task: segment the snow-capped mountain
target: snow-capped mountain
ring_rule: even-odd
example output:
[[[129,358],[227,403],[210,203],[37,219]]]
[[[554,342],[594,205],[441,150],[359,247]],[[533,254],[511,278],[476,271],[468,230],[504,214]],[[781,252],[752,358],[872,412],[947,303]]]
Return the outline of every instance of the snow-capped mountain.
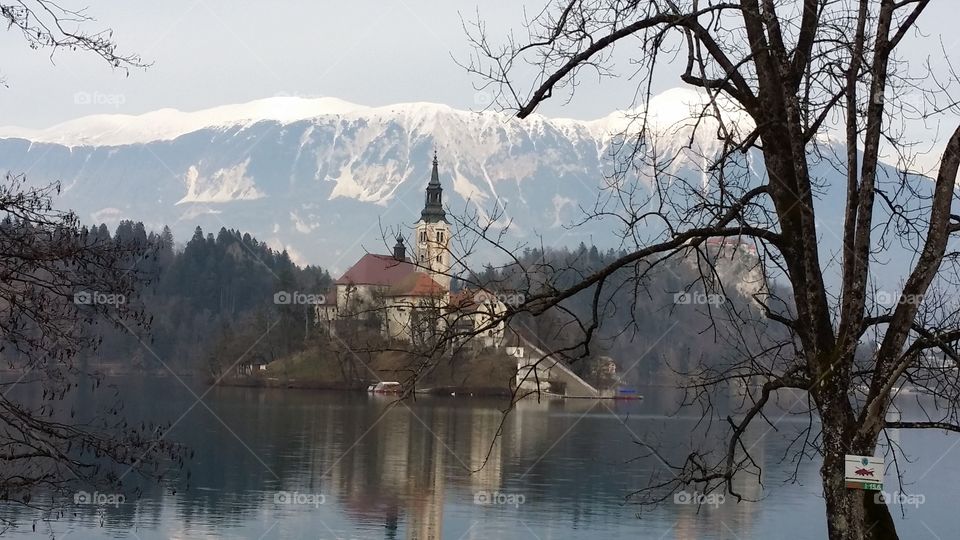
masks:
[[[521,121],[497,112],[470,112],[432,103],[410,103],[371,108],[332,98],[276,97],[193,112],[164,109],[141,115],[101,115],[85,117],[41,130],[0,127],[0,169],[26,173],[31,183],[63,182],[62,205],[75,210],[84,221],[113,224],[122,219],[142,220],[150,229],[170,225],[179,241],[188,240],[197,225],[214,234],[221,227],[242,229],[277,247],[286,247],[295,260],[323,265],[335,272],[343,270],[365,251],[388,252],[393,239],[383,239],[386,229],[400,227],[409,235],[409,228],[419,217],[433,152],[437,151],[447,212],[497,217],[496,226],[508,224],[512,242],[553,245],[575,246],[581,241],[605,247],[617,247],[609,225],[600,223],[572,229],[564,227],[581,217],[581,207],[591,207],[616,161],[613,157],[624,134],[638,129],[636,112],[616,112],[592,122],[536,116]],[[655,97],[648,105],[647,129],[657,134],[664,155],[691,142],[692,115],[704,98],[696,91],[675,89]],[[715,128],[700,126],[685,160],[676,160],[673,171],[701,175],[700,167],[689,162],[720,152]],[[724,124],[736,129],[750,129],[746,116],[732,108],[723,112]],[[829,211],[823,214],[828,230],[833,217]],[[824,165],[823,176],[838,175]]]
[[[367,107],[332,98],[275,97],[247,103],[191,112],[164,109],[140,115],[96,115],[69,121],[46,129],[0,128],[0,169],[26,173],[33,184],[59,180],[64,186],[61,204],[77,211],[84,221],[114,223],[122,219],[144,220],[151,228],[169,224],[179,240],[186,240],[198,224],[211,233],[223,226],[239,228],[288,250],[298,259],[341,270],[365,250],[383,250],[381,227],[409,226],[418,219],[433,151],[439,154],[446,204],[453,213],[477,212],[490,217],[499,209],[501,226],[511,221],[510,234],[520,240],[542,234],[546,241],[569,245],[582,241],[604,243],[597,230],[568,231],[563,226],[576,217],[579,204],[590,204],[597,196],[613,137],[629,126],[633,115],[619,111],[594,122],[536,117],[520,122],[503,113],[462,111],[429,102]],[[670,127],[688,116],[699,95],[678,89],[656,98],[650,106],[657,123]]]

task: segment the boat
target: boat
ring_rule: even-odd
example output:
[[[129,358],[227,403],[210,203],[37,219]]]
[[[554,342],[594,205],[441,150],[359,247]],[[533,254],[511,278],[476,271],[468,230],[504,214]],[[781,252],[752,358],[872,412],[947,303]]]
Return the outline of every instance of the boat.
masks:
[[[401,394],[403,391],[403,387],[399,382],[389,381],[385,381],[368,386],[368,393],[383,394]]]
[[[643,396],[639,393],[637,389],[629,387],[619,387],[614,398],[615,399],[632,400],[643,399]]]

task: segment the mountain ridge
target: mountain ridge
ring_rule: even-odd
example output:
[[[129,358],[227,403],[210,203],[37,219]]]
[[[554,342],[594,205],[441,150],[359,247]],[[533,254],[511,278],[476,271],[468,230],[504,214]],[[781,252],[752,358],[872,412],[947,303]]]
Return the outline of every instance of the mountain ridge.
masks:
[[[185,113],[168,109],[142,114],[131,124],[128,116],[96,115],[56,125],[29,140],[12,134],[31,135],[18,128],[0,128],[0,169],[27,173],[30,183],[62,182],[60,206],[75,210],[84,222],[104,222],[111,226],[124,219],[140,221],[157,230],[168,224],[178,239],[190,238],[196,225],[207,231],[236,227],[266,241],[275,249],[287,249],[298,263],[318,263],[337,273],[368,251],[389,253],[395,233],[378,230],[393,228],[406,235],[419,216],[434,150],[439,153],[441,182],[449,215],[477,214],[497,228],[509,227],[508,245],[593,245],[617,248],[616,222],[599,220],[574,228],[565,227],[581,218],[580,206],[591,208],[616,166],[619,136],[636,128],[638,111],[620,111],[592,121],[535,116],[520,121],[505,113],[461,111],[445,105],[418,103],[368,107],[332,98],[313,99],[282,97]],[[703,121],[691,139],[694,113],[705,98],[701,92],[675,88],[649,100],[647,123],[664,153],[684,152],[665,172],[705,183],[701,162],[721,150],[716,120]],[[727,129],[750,130],[752,125],[742,112],[722,101],[722,119]],[[834,220],[838,198],[825,196],[823,222],[832,229],[842,226]],[[761,156],[754,151],[746,156],[751,176],[764,176]],[[842,188],[835,171],[824,165],[819,174]],[[829,237],[823,248],[836,249]]]
[[[173,108],[163,108],[139,114],[98,114],[83,116],[40,129],[15,126],[0,126],[0,139],[18,138],[33,142],[57,144],[71,147],[86,146],[120,146],[170,140],[202,129],[240,126],[272,121],[284,124],[330,116],[352,117],[363,116],[372,117],[401,116],[416,123],[439,113],[471,116],[478,120],[508,122],[513,115],[494,111],[469,111],[457,109],[445,104],[426,102],[407,102],[378,106],[361,105],[333,97],[308,98],[292,96],[274,96],[243,103],[222,105],[193,111],[183,111]],[[559,128],[585,128],[594,136],[602,132],[620,133],[632,120],[639,110],[614,110],[606,116],[589,120],[533,115],[525,121],[534,124],[544,122]],[[665,117],[674,122],[681,121],[690,115],[689,105],[702,103],[705,94],[694,90],[675,87],[652,98],[650,106],[655,120]]]

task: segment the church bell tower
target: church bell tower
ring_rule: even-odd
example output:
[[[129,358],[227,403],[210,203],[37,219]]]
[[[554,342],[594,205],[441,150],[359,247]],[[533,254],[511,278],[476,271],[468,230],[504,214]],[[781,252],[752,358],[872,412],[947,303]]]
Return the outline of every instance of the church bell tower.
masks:
[[[448,247],[450,238],[450,226],[446,219],[442,203],[442,188],[439,180],[438,161],[435,151],[433,160],[431,178],[426,188],[425,203],[420,219],[415,225],[416,229],[416,264],[429,273],[435,281],[449,290],[451,279],[449,275],[450,267],[450,253]]]

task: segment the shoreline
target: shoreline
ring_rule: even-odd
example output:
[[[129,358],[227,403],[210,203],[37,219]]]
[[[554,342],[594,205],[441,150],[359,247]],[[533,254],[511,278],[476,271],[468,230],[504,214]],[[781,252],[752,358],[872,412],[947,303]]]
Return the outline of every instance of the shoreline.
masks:
[[[368,384],[348,385],[317,381],[305,381],[294,379],[282,380],[278,378],[226,378],[219,381],[211,377],[207,377],[206,384],[213,386],[250,388],[292,389],[367,393]],[[492,387],[471,387],[441,386],[414,390],[414,394],[423,395],[450,396],[448,395],[484,397],[512,397],[512,392],[504,388]]]

